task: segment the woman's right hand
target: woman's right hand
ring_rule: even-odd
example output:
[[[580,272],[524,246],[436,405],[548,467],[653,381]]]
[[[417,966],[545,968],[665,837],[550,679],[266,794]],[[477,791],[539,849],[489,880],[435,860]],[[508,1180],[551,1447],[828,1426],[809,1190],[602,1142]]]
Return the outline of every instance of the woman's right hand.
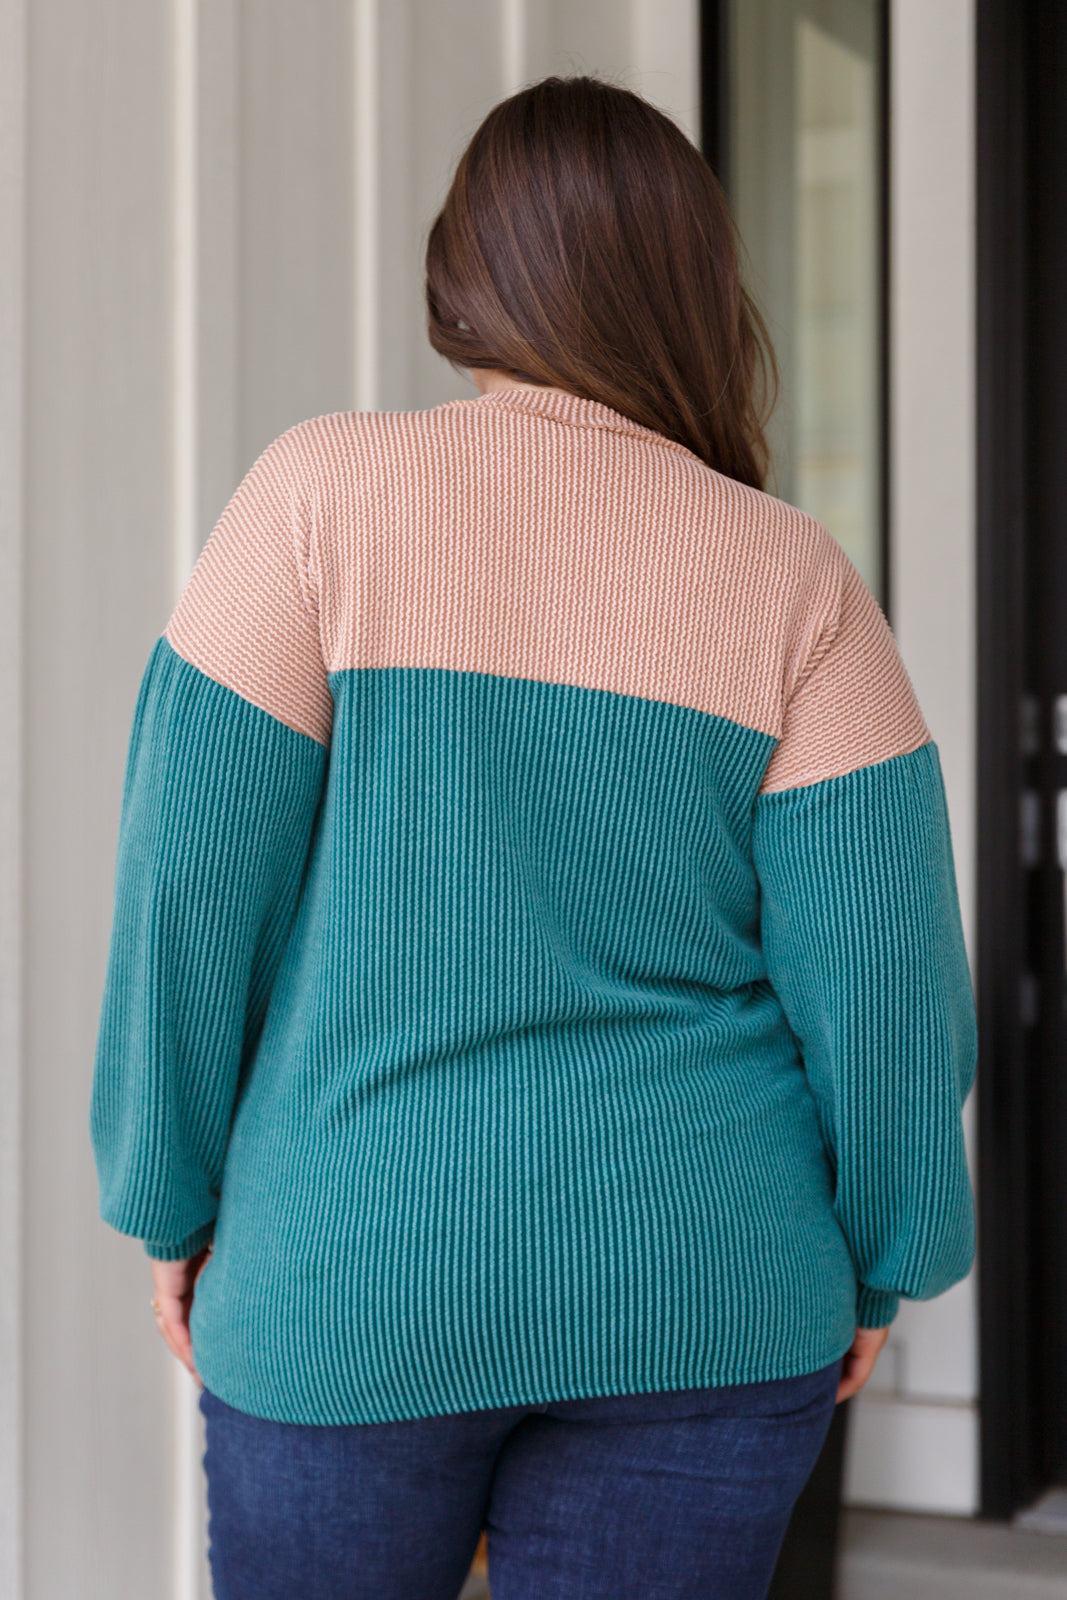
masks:
[[[837,1392],[835,1404],[849,1398],[860,1390],[869,1378],[879,1354],[887,1339],[890,1329],[886,1327],[873,1329],[857,1327],[852,1345],[843,1358],[842,1375]]]

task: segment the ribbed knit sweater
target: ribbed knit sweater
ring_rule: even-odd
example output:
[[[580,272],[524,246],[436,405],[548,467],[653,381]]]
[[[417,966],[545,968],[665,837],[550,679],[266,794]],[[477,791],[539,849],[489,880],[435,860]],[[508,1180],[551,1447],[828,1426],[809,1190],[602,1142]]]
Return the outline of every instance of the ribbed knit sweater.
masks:
[[[225,506],[146,665],[133,714],[119,824],[113,917],[89,1114],[103,1219],[160,1259],[181,1259],[214,1241],[191,1307],[193,1359],[208,1389],[252,1415],[299,1423],[371,1422],[554,1399],[745,1382],[803,1374],[843,1354],[859,1326],[889,1324],[902,1296],[928,1299],[966,1275],[974,1253],[974,1217],[960,1112],[976,1071],[976,1027],[939,758],[883,612],[842,548],[814,516],[710,468],[683,445],[594,400],[528,385],[411,412],[336,412],[296,423],[263,450]]]

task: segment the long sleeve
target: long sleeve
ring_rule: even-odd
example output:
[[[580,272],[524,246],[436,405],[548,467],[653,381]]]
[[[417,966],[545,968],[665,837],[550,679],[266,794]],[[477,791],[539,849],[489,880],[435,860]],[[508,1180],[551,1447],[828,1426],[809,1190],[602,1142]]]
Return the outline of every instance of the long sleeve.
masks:
[[[299,894],[328,764],[332,706],[307,565],[308,509],[302,489],[302,435],[299,426],[274,440],[251,467],[212,531],[142,677],[132,721],[121,802],[111,931],[91,1090],[90,1130],[98,1177],[100,1216],[116,1230],[141,1238],[150,1257],[186,1258],[212,1238],[230,1123],[244,1073],[250,1068]]]
[[[799,1042],[825,1142],[835,1170],[835,1212],[851,1249],[859,1283],[857,1326],[885,1326],[896,1315],[900,1298],[931,1299],[965,1276],[974,1258],[975,1224],[961,1113],[975,1076],[977,1051],[975,1008],[959,906],[941,765],[884,615],[850,560],[836,548],[837,590],[787,702],[782,730],[755,803],[754,854],[761,892],[762,940],[769,976]]]

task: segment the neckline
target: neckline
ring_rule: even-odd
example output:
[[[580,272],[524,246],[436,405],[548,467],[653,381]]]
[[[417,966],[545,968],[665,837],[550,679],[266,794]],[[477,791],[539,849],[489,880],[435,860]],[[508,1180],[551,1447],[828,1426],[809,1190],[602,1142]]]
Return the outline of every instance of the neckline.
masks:
[[[655,442],[683,452],[695,460],[701,460],[687,446],[659,431],[640,423],[602,402],[561,389],[524,385],[491,390],[483,394],[450,402],[456,405],[495,407],[533,412],[570,425],[605,428],[635,436],[642,436]]]

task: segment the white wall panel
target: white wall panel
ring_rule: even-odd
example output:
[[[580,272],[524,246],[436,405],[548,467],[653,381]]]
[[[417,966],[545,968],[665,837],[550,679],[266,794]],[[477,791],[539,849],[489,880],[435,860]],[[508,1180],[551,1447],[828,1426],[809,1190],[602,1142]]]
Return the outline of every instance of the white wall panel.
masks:
[[[23,1164],[23,1593],[38,1600],[127,1595],[133,1574],[147,1600],[169,1591],[172,1489],[170,1359],[153,1327],[147,1270],[135,1247],[99,1224],[88,1130],[88,1097],[109,922],[118,792],[138,675],[171,601],[173,571],[171,264],[173,42],[168,8],[111,1],[40,0],[27,7],[24,330],[22,555],[24,567],[24,907]]]
[[[25,372],[24,322],[26,221],[25,66],[27,0],[2,0],[0,7],[0,554],[5,580],[0,587],[0,743],[4,764],[0,796],[0,1252],[6,1265],[4,1291],[0,1298],[0,1595],[18,1597],[23,1593],[23,1408],[21,1386],[24,1364],[22,1329],[23,1283],[23,1233],[22,1064],[24,1055],[23,952],[23,858],[25,818],[21,756],[25,739],[24,712],[23,558],[25,421],[23,403]]]
[[[894,0],[891,32],[890,429],[891,447],[891,604],[895,635],[938,748],[944,773],[965,936],[974,972],[975,846],[974,305],[973,0],[946,0],[932,9],[921,0]],[[904,1302],[869,1388],[855,1399],[846,1488],[849,1502],[972,1514],[978,1507],[977,1348],[976,1271],[961,1284],[932,1302]],[[976,1174],[974,1095],[964,1110],[972,1174]],[[952,1442],[939,1463],[928,1460],[935,1440]]]
[[[843,1498],[846,1504],[951,1515],[973,1515],[978,1497],[977,1415],[973,1407],[902,1400],[887,1401],[864,1390],[864,1404],[854,1410],[850,1420]]]
[[[351,406],[353,285],[351,204],[353,160],[350,107],[352,92],[352,9],[347,0],[318,0],[312,5],[293,4],[293,0],[245,0],[238,6],[237,83],[238,125],[238,445],[242,465],[300,417]],[[403,5],[385,8],[402,13]]]

